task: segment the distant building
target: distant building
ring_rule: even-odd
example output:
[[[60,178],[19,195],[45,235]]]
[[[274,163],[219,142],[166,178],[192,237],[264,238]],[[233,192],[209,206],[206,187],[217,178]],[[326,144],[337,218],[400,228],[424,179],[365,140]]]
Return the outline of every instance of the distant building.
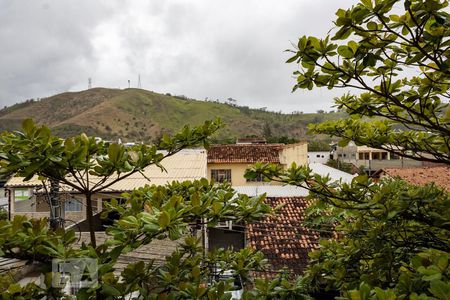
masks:
[[[217,182],[229,182],[234,186],[273,184],[276,183],[265,183],[261,177],[254,180],[248,180],[244,178],[245,170],[258,162],[279,164],[286,168],[295,162],[298,165],[307,165],[307,142],[301,142],[296,144],[241,144],[213,145],[208,149],[207,164],[208,179]]]
[[[160,168],[154,165],[148,167],[143,171],[144,175],[137,173],[120,181],[98,194],[93,196],[93,208],[95,213],[101,212],[104,202],[114,198],[120,198],[122,193],[130,191],[137,188],[143,187],[148,184],[164,185],[173,181],[181,181],[201,179],[206,177],[206,150],[201,150],[192,149],[190,150],[184,150],[163,160],[162,164],[168,172],[162,172]],[[8,204],[11,217],[15,215],[25,215],[31,218],[36,218],[49,217],[50,210],[43,187],[42,182],[35,177],[28,181],[24,181],[22,177],[12,177],[6,183],[5,188],[8,193]],[[71,188],[66,186],[61,187],[60,199],[63,203],[64,207],[62,214],[63,218],[76,222],[84,221],[86,217],[86,206],[84,196],[75,191]]]
[[[342,162],[351,163],[358,167],[363,166],[367,169],[374,171],[379,169],[393,167],[397,168],[408,167],[419,167],[424,164],[420,161],[401,157],[388,151],[364,146],[357,146],[354,142],[350,142],[347,146],[341,147],[337,146],[331,153],[333,159],[338,160]]]
[[[313,151],[307,153],[308,157],[308,163],[319,163],[326,164],[330,158],[330,152],[328,151]]]

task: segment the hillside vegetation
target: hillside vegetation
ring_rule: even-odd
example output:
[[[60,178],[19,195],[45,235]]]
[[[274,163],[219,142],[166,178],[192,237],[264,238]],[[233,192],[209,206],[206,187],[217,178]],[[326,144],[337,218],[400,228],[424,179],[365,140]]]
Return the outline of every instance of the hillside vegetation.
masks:
[[[20,128],[21,121],[26,118],[32,118],[38,123],[48,124],[58,135],[65,137],[82,132],[108,139],[115,139],[120,138],[124,141],[155,141],[164,133],[173,133],[179,130],[184,124],[199,124],[206,120],[220,117],[227,126],[215,136],[216,142],[232,142],[239,137],[265,137],[272,141],[276,141],[283,137],[284,140],[303,140],[309,138],[306,134],[307,124],[342,118],[342,113],[284,114],[214,102],[201,101],[174,96],[160,94],[140,89],[116,89],[94,88],[79,92],[68,92],[35,101],[27,101],[0,110],[0,130],[16,130]]]

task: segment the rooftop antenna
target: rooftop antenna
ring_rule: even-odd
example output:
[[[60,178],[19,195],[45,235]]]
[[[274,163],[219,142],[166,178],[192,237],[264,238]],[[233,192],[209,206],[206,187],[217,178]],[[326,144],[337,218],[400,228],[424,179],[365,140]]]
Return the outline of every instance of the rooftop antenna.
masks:
[[[128,80],[128,88],[130,88],[130,80]]]
[[[138,89],[141,89],[142,88],[141,83],[141,78],[139,73],[138,78]]]
[[[89,76],[88,81],[88,89],[91,89],[92,87],[92,80]]]

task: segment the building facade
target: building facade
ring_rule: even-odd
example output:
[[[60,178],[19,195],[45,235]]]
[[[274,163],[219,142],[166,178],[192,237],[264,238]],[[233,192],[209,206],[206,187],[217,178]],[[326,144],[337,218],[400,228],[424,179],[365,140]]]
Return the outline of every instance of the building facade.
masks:
[[[272,185],[278,183],[264,182],[262,178],[258,178],[255,180],[247,180],[244,176],[246,170],[254,164],[259,162],[266,163],[271,163],[278,164],[285,168],[289,167],[293,163],[300,165],[305,165],[308,163],[307,156],[307,142],[303,142],[295,144],[240,144],[218,145],[213,145],[208,149],[207,164],[207,173],[208,179],[217,182],[229,182],[233,186],[258,185]]]
[[[203,149],[186,149],[178,153],[163,160],[162,164],[166,171],[165,173],[158,167],[154,165],[147,167],[142,174],[136,173],[114,184],[107,189],[99,193],[92,196],[94,214],[102,211],[103,203],[109,201],[113,198],[120,199],[122,194],[149,184],[163,185],[175,181],[198,180],[196,179],[206,178],[206,151]],[[50,209],[47,195],[42,182],[35,177],[25,182],[22,177],[12,177],[7,182],[5,186],[8,197],[8,203],[10,218],[12,218],[16,215],[25,215],[30,218],[50,217]],[[60,187],[59,200],[62,204],[61,217],[68,220],[72,223],[77,223],[86,219],[86,202],[83,195],[69,187],[63,185]],[[94,181],[97,179],[93,178],[90,180]]]
[[[413,167],[421,167],[423,163],[419,161],[411,159],[400,157],[387,151],[364,146],[357,146],[354,142],[350,142],[347,146],[343,147],[338,146],[333,150],[331,155],[334,160],[338,160],[342,162],[351,163],[358,167],[362,166],[370,170],[375,170],[392,167],[392,168]]]

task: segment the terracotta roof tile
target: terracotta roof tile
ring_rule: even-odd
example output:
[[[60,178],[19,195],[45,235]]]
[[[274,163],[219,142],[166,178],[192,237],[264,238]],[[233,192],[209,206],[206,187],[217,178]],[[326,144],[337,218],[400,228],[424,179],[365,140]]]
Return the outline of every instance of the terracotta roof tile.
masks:
[[[207,154],[208,163],[251,163],[262,162],[279,163],[279,153],[285,145],[283,144],[231,144],[227,145],[211,145]]]
[[[308,253],[313,249],[318,248],[320,235],[316,231],[309,229],[302,225],[305,215],[305,209],[313,202],[302,197],[281,197],[277,198],[266,198],[265,202],[274,207],[281,204],[285,204],[274,217],[267,217],[260,221],[247,225],[246,234],[248,245],[253,248],[263,252],[271,264],[271,268],[264,275],[258,272],[257,276],[272,277],[284,267],[287,267],[291,273],[299,274],[303,272],[308,263]]]
[[[385,174],[391,177],[399,177],[412,184],[419,185],[424,185],[433,182],[438,186],[444,188],[448,191],[450,191],[450,167],[443,167],[426,167],[404,168],[387,168],[383,169]]]

